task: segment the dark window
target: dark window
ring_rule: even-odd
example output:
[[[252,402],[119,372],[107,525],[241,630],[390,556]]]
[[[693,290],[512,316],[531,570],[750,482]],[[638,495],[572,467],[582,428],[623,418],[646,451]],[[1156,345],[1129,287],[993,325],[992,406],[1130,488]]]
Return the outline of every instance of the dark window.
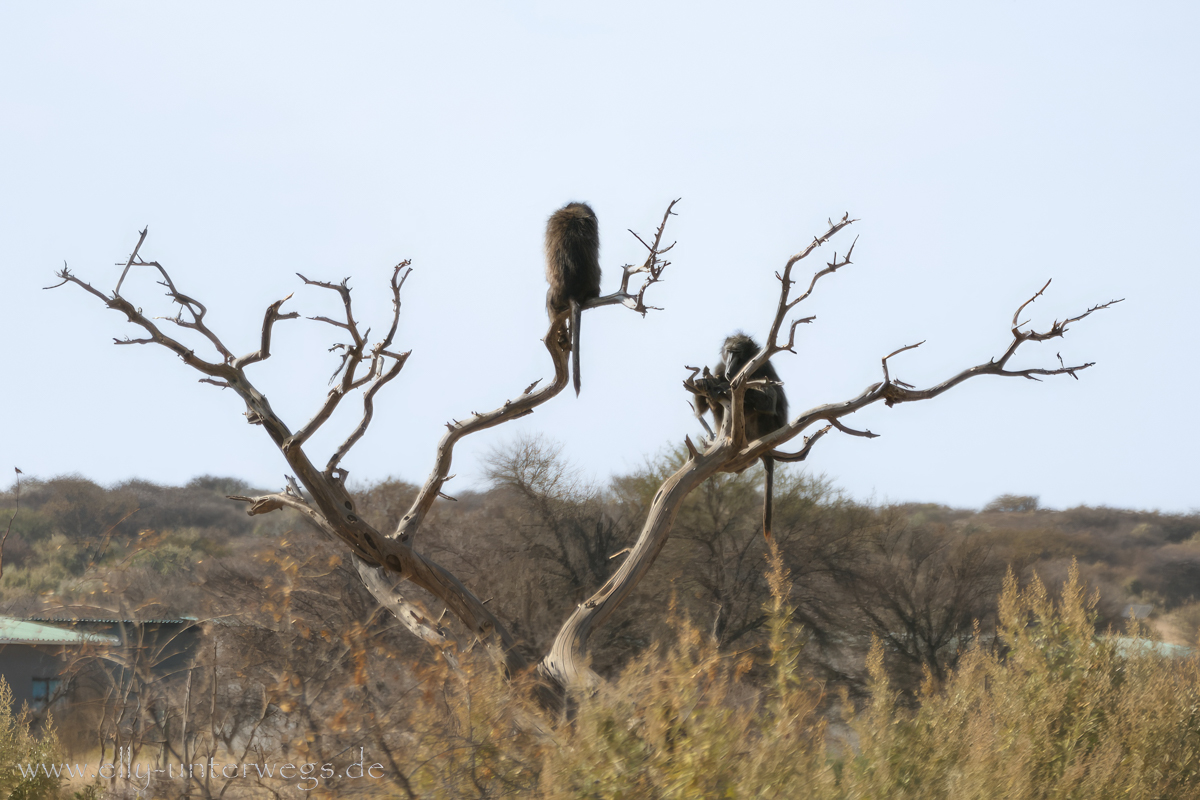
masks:
[[[56,678],[32,678],[32,705],[37,709],[44,709],[49,701],[55,698],[61,685],[61,680]]]

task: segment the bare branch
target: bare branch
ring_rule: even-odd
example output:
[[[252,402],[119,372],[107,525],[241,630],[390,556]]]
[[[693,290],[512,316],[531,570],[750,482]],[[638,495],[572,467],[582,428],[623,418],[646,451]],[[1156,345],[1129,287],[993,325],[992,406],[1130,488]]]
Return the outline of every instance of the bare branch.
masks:
[[[208,339],[221,355],[224,362],[229,363],[235,359],[232,353],[215,334],[204,324],[204,318],[207,312],[206,307],[198,301],[177,291],[165,269],[157,262],[137,261],[136,265],[152,266],[158,269],[164,280],[159,283],[168,287],[168,296],[181,307],[176,316],[162,318],[186,329],[196,330]],[[182,315],[185,308],[192,317],[191,321],[185,320]]]
[[[1021,326],[1018,322],[1019,316],[1024,309],[1035,301],[1038,297],[1042,295],[1049,286],[1053,279],[1048,279],[1045,285],[1034,294],[1031,298],[1020,305],[1013,316],[1012,323],[1012,328],[1015,335],[1016,329]]]
[[[396,576],[356,558],[355,566],[366,587],[381,605],[386,608],[412,633],[438,650],[452,667],[458,668],[457,652],[460,644],[419,602],[406,598],[399,588],[400,584]]]
[[[757,355],[748,361],[737,375],[726,376],[729,382],[727,431],[734,445],[740,448],[745,445],[744,412],[744,399],[750,377],[775,354],[784,351],[794,352],[794,340],[796,328],[801,324],[811,323],[816,317],[806,317],[792,322],[788,342],[782,346],[779,341],[781,327],[791,309],[811,295],[817,282],[821,277],[849,264],[856,240],[840,261],[835,251],[833,260],[814,275],[806,292],[795,300],[790,300],[790,293],[794,282],[791,276],[793,267],[844,228],[858,221],[846,213],[838,222],[828,221],[828,229],[812,241],[805,249],[789,258],[785,265],[782,275],[775,274],[780,283],[780,292],[776,310],[766,342]]]
[[[782,275],[776,275],[781,282],[780,296],[776,313],[762,353],[743,370],[746,375],[751,374],[775,353],[785,349],[778,344],[778,338],[781,327],[789,311],[812,294],[818,280],[825,275],[832,273],[843,266],[850,264],[850,256],[853,250],[853,244],[842,261],[838,262],[837,257],[814,275],[807,290],[798,298],[793,301],[789,300],[790,292],[794,282],[791,277],[793,267],[818,247],[822,245],[844,228],[859,220],[849,218],[848,212],[836,223],[829,219],[829,226],[825,233],[818,236],[802,251],[792,256],[786,263]]]
[[[124,280],[130,269],[138,260],[138,254],[142,245],[145,240],[148,233],[148,225],[140,231],[138,241],[130,255],[114,290],[114,295],[120,296],[120,290]]]
[[[884,375],[884,382],[887,383],[891,381],[888,368],[888,360],[892,357],[900,353],[920,347],[927,340],[923,340],[915,344],[904,346],[890,353],[882,358],[882,367]]]
[[[1123,302],[1124,297],[1093,306],[1077,316],[1066,319],[1061,322],[1055,321],[1049,331],[1041,332],[1032,331],[1024,335],[1029,341],[1043,341],[1053,338],[1061,337],[1066,331],[1068,325],[1083,319],[1097,311],[1109,308],[1118,303]]]
[[[266,310],[263,321],[260,348],[256,351],[235,359],[232,363],[233,368],[240,370],[249,365],[265,360],[270,357],[270,348],[273,325],[277,320],[295,319],[299,317],[299,312],[291,312],[284,314],[279,313],[281,306],[294,295],[290,293],[286,297],[271,304]]]
[[[346,322],[342,323],[323,317],[315,317],[311,319],[325,322],[348,330],[353,338],[356,345],[361,346],[363,342],[354,319],[352,311],[350,289],[348,285],[349,278],[345,278],[341,283],[337,284],[320,281],[310,280],[300,273],[296,273],[306,285],[318,286],[338,293],[343,302],[346,316]]]
[[[839,263],[836,252],[832,261],[827,263],[826,268],[815,273],[808,288],[801,296],[787,303],[787,308],[790,310],[811,295],[818,280],[823,276],[834,273],[838,268],[851,264],[850,257],[858,240],[857,236],[846,254]],[[831,228],[824,236],[817,239],[804,251],[791,259],[785,267],[785,274],[795,262],[807,256],[813,249],[826,241],[841,228],[859,220],[847,220],[848,214],[835,227],[831,222]],[[776,275],[783,282],[785,277]]]
[[[411,262],[406,260],[393,268],[390,284],[393,295],[393,320],[387,336],[373,348],[371,367],[367,376],[359,380],[354,379],[357,367],[363,360],[367,334],[360,334],[353,315],[348,278],[337,284],[311,280],[297,272],[303,283],[337,292],[343,301],[346,318],[344,323],[324,317],[309,317],[346,330],[351,334],[353,345],[334,345],[344,349],[341,363],[332,376],[331,381],[342,375],[342,381],[330,391],[321,407],[313,417],[284,444],[285,450],[302,445],[329,419],[347,393],[370,382],[373,384],[364,398],[364,417],[359,426],[335,453],[327,466],[327,472],[332,471],[352,446],[364,433],[373,413],[373,395],[398,374],[409,354],[395,354],[387,352],[397,330],[401,306],[400,291],[411,270],[401,273]],[[393,367],[385,373],[383,363],[385,356],[394,359]]]
[[[286,492],[292,496],[304,500],[303,493],[295,477],[289,474],[285,476],[287,484]]]
[[[727,376],[731,385],[730,412],[731,428],[735,436],[740,436],[743,413],[743,404],[746,380],[775,354],[784,351],[794,352],[794,337],[797,325],[811,323],[816,317],[802,318],[793,322],[790,328],[789,339],[785,346],[779,343],[780,330],[790,310],[812,294],[818,279],[849,264],[854,247],[854,243],[840,261],[835,253],[832,261],[814,275],[806,292],[794,300],[790,300],[791,289],[795,283],[791,276],[794,266],[844,228],[858,221],[846,214],[836,222],[829,220],[827,230],[812,241],[805,249],[789,258],[782,273],[776,275],[780,283],[780,292],[776,310],[765,344],[757,355],[746,364],[738,375]]]
[[[114,340],[115,344],[159,344],[171,350],[190,366],[211,377],[227,377],[232,370],[224,365],[211,363],[196,356],[193,350],[165,334],[137,308],[119,295],[106,296],[87,283],[76,277],[65,265],[57,275],[62,281],[45,289],[57,288],[68,283],[75,284],[99,299],[109,308],[125,314],[129,321],[141,327],[149,334],[149,338]]]
[[[915,348],[921,344],[905,346],[884,357],[885,381],[871,385],[856,397],[844,402],[819,406],[803,413],[787,426],[744,447],[730,463],[728,469],[734,471],[744,468],[772,447],[789,439],[815,422],[822,420],[839,426],[836,421],[880,400],[890,407],[900,403],[932,399],[970,378],[982,375],[994,375],[1004,377],[1020,377],[1035,380],[1040,376],[1067,375],[1078,379],[1077,373],[1094,365],[1090,362],[1051,369],[1037,368],[1018,370],[1006,370],[1006,364],[1019,346],[1027,341],[1039,341],[1064,335],[1066,323],[1056,323],[1041,339],[1039,334],[1017,332],[1012,343],[1002,357],[963,370],[949,378],[926,389],[916,389],[889,378],[887,371],[887,360],[901,352]],[[1077,317],[1069,318],[1068,322],[1081,319],[1097,310],[1110,307],[1121,300],[1117,300],[1095,306]]]
[[[792,463],[804,461],[807,457],[815,444],[834,426],[831,424],[820,429],[809,436],[804,438],[804,445],[798,452],[789,454],[778,451],[773,451],[768,455],[776,461]]]
[[[340,372],[343,378],[340,383],[329,391],[322,406],[307,423],[284,443],[284,451],[303,445],[331,416],[342,400],[352,389],[355,383],[355,374],[357,366],[362,360],[362,344],[357,344],[347,350],[343,358],[343,367],[333,374],[335,379]]]
[[[338,321],[322,316],[315,316],[313,317],[308,317],[309,320],[322,322],[350,331],[352,327],[347,323]]]
[[[661,275],[671,262],[663,260],[661,256],[672,249],[675,243],[662,247],[662,239],[669,217],[675,215],[673,209],[680,199],[676,199],[670,203],[657,230],[652,243],[648,243],[632,230],[630,231],[648,250],[647,258],[640,266],[624,265],[620,288],[617,292],[591,300],[584,304],[584,309],[610,305],[621,304],[644,315],[650,310],[660,310],[655,307],[645,305],[644,299],[647,288],[661,280]],[[632,276],[643,272],[647,277],[636,294],[630,294],[629,283]]]
[[[377,359],[377,363],[382,363],[382,356],[387,355],[394,359],[392,367],[386,372],[377,377],[363,396],[364,408],[363,418],[356,428],[337,450],[328,462],[325,470],[327,474],[331,474],[351,448],[365,433],[373,417],[373,400],[376,393],[387,383],[396,377],[403,368],[412,351],[408,351],[402,354],[394,355],[389,353],[383,354]]]
[[[832,426],[836,428],[840,431],[849,435],[867,438],[878,438],[879,435],[867,430],[860,431],[847,427],[836,418],[833,418],[830,422]]]
[[[406,259],[395,266],[390,282],[393,295],[393,316],[392,323],[388,332],[381,344],[380,350],[390,347],[397,331],[401,308],[401,301],[400,292],[408,276],[412,273],[411,260]],[[405,270],[402,276],[400,274],[401,270]]]
[[[791,325],[788,342],[781,349],[784,351],[795,353],[794,346],[794,340],[796,329],[799,325],[812,323],[816,319],[815,315],[794,320]]]

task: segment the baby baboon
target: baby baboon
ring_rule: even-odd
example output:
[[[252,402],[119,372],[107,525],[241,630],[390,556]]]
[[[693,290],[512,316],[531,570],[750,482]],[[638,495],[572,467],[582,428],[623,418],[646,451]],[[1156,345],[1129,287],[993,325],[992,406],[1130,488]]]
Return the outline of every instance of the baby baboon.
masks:
[[[598,221],[592,209],[586,204],[572,202],[557,211],[548,220],[545,239],[546,275],[549,285],[547,296],[548,312],[552,318],[569,309],[574,388],[578,396],[580,390],[580,324],[582,303],[600,296],[601,269],[599,263]]]
[[[787,425],[787,400],[781,385],[749,386],[743,395],[746,441],[753,441]],[[756,356],[760,349],[753,339],[740,331],[726,338],[722,347],[721,359],[711,373],[718,379],[733,378]],[[766,475],[764,499],[763,532],[767,539],[771,539],[774,459],[763,455],[762,460]],[[711,411],[716,428],[719,432],[726,409],[718,402],[710,402],[704,395],[695,395],[695,414],[699,419],[707,411]],[[768,360],[750,376],[750,380],[763,379],[779,383],[778,373]]]

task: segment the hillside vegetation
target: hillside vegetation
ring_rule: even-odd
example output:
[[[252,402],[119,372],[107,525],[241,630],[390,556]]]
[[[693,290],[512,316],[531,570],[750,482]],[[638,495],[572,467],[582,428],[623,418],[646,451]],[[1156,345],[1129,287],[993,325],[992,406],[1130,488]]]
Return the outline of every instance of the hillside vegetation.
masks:
[[[178,488],[135,481],[104,488],[78,476],[30,481],[0,497],[5,521],[17,509],[4,553],[0,612],[28,616],[80,616],[105,610],[139,618],[197,616],[204,631],[187,692],[207,698],[202,708],[187,704],[181,684],[142,673],[132,706],[75,712],[57,723],[63,751],[91,752],[98,740],[136,744],[140,759],[178,760],[179,723],[187,705],[189,754],[338,763],[361,746],[386,767],[385,780],[325,788],[347,796],[476,797],[793,797],[797,785],[814,797],[1185,797],[1200,768],[1200,668],[1195,657],[1170,660],[1108,632],[1195,645],[1200,626],[1200,516],[1098,508],[1042,509],[1033,497],[1002,496],[981,511],[922,504],[875,506],[852,502],[827,481],[795,470],[777,475],[774,562],[761,534],[761,475],[751,471],[711,480],[690,497],[657,564],[629,602],[593,636],[594,668],[611,682],[579,705],[573,722],[543,720],[518,681],[506,682],[478,652],[444,658],[398,625],[363,589],[342,546],[322,540],[289,511],[251,518],[225,495],[249,493],[237,479],[204,477]],[[616,569],[675,453],[599,487],[583,482],[543,440],[527,440],[491,456],[490,488],[441,503],[422,535],[421,547],[485,598],[533,658],[547,646],[564,617]],[[415,494],[413,485],[393,480],[358,487],[358,510],[382,531],[393,527]],[[225,796],[256,796],[264,787],[235,780]],[[1131,604],[1150,607],[1149,618],[1132,623],[1124,613]]]

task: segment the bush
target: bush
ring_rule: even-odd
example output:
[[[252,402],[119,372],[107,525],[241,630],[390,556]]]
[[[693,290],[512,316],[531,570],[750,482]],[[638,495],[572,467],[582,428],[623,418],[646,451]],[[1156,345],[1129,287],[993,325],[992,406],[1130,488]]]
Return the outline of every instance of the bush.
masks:
[[[1191,603],[1177,609],[1168,616],[1167,620],[1175,629],[1187,645],[1196,646],[1200,637],[1200,603]]]
[[[458,702],[449,715],[458,747],[438,735],[423,739],[408,779],[421,797],[518,796],[549,800],[641,798],[911,798],[1190,797],[1200,780],[1200,660],[1167,660],[1149,647],[1117,649],[1116,640],[1095,636],[1093,609],[1073,568],[1056,604],[1040,580],[1021,591],[1010,572],[1001,599],[1000,648],[973,647],[941,687],[927,677],[917,711],[903,709],[886,673],[883,644],[876,640],[869,657],[870,697],[843,734],[834,737],[827,724],[830,697],[798,669],[803,633],[790,625],[789,584],[777,555],[771,574],[769,681],[757,687],[747,680],[750,658],[720,653],[709,636],[682,620],[676,641],[643,654],[614,682],[579,700],[577,716],[553,730],[529,724],[538,715],[491,671],[468,670],[456,677]],[[850,712],[851,702],[843,693],[839,706]]]
[[[31,732],[29,715],[24,709],[14,714],[12,707],[12,692],[6,681],[0,677],[0,795],[15,800],[39,800],[58,797],[61,780],[45,774],[40,770],[29,778],[22,774],[21,767],[36,769],[40,764],[55,765],[60,761],[57,740],[51,728],[41,735]]]
[[[844,786],[858,783],[858,796],[943,798],[996,796],[998,787],[1009,798],[1080,797],[1193,797],[1200,772],[1200,664],[1196,657],[1172,662],[1148,647],[1126,648],[1132,655],[1119,655],[1114,639],[1096,638],[1091,603],[1085,600],[1077,569],[1072,569],[1057,608],[1040,580],[1021,593],[1010,573],[1001,600],[1001,636],[1008,653],[1004,658],[980,649],[973,650],[943,689],[928,685],[920,710],[910,718],[893,710],[876,654],[870,724],[858,726],[863,743],[861,753],[850,764],[852,777]]]

